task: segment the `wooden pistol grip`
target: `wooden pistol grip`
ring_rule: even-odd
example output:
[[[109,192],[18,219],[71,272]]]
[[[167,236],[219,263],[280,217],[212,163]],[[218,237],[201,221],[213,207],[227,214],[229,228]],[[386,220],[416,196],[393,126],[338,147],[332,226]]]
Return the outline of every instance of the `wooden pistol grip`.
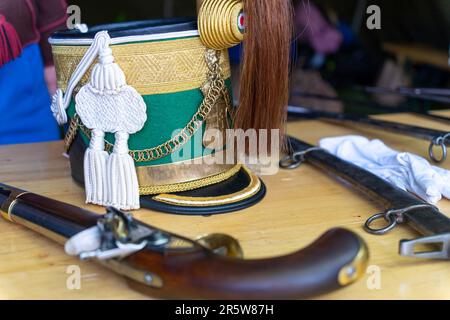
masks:
[[[285,256],[258,260],[245,260],[226,257],[217,255],[199,245],[189,253],[159,253],[154,251],[144,250],[127,258],[124,262],[133,268],[149,271],[159,276],[162,280],[162,286],[158,290],[137,282],[131,282],[133,288],[151,296],[161,298],[214,299],[285,299],[304,298],[332,291],[354,282],[364,274],[368,259],[368,252],[367,247],[362,239],[354,233],[345,229],[337,228],[327,232],[309,246],[297,252]]]

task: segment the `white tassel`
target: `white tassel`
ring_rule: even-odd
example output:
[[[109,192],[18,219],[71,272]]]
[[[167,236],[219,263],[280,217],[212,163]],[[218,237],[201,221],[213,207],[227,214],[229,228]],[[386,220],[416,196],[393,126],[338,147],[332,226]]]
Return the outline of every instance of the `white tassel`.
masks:
[[[58,124],[59,125],[61,126],[68,122],[68,117],[66,111],[68,104],[66,105],[64,101],[64,94],[62,90],[61,89],[57,89],[57,90],[53,97],[52,98],[51,109],[52,113]]]
[[[97,56],[100,44],[104,43],[106,41],[101,41],[98,39],[109,39],[107,32],[99,32],[96,36],[93,43],[87,51],[71,76],[68,82],[65,94],[61,89],[57,90],[55,94],[52,98],[51,109],[52,113],[59,125],[67,123],[68,119],[66,111],[72,99],[72,95],[76,87],[79,83]]]
[[[99,62],[101,63],[95,65],[92,71],[90,82],[91,87],[96,90],[101,94],[105,93],[108,94],[118,94],[121,88],[126,86],[126,82],[124,73],[116,63],[114,63],[114,58],[112,54],[112,50],[108,47],[107,47],[100,50],[99,57]]]
[[[108,205],[124,210],[134,210],[140,208],[139,195],[138,189],[139,191],[137,176],[133,160],[129,154],[128,143],[129,134],[125,132],[118,132],[115,134],[116,140],[114,147],[114,151],[110,156],[108,162]]]
[[[103,205],[109,205],[124,210],[139,209],[139,188],[133,160],[129,154],[128,143],[129,135],[140,131],[147,120],[146,105],[141,95],[133,88],[127,85],[124,73],[114,61],[112,51],[109,47],[110,39],[106,32],[100,32],[96,37],[96,44],[99,48],[99,63],[94,66],[91,75],[90,82],[81,88],[76,97],[76,110],[85,126],[93,131],[91,145],[85,156],[85,169],[87,202]],[[105,157],[105,151],[101,156],[99,150],[104,150],[104,142],[102,146],[99,141],[92,141],[98,139],[104,140],[104,132],[115,133],[116,141],[113,154]]]
[[[107,201],[107,188],[106,171],[107,161],[109,157],[108,153],[104,149],[104,132],[97,129],[93,129],[91,139],[90,146],[86,151],[84,157],[84,175],[85,181],[86,203],[91,203],[99,205],[106,205]]]

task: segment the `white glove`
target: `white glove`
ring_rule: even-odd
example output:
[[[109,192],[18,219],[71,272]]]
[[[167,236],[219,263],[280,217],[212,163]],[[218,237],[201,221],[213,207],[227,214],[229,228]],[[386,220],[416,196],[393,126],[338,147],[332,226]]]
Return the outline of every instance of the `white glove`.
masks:
[[[431,166],[427,160],[419,156],[409,153],[401,153],[389,148],[381,140],[374,140],[370,141],[366,138],[361,136],[345,136],[322,139],[319,143],[320,147],[326,150],[336,156],[363,168],[388,181],[400,188],[415,194],[424,200],[434,205],[444,197],[450,199],[450,171],[435,166]]]

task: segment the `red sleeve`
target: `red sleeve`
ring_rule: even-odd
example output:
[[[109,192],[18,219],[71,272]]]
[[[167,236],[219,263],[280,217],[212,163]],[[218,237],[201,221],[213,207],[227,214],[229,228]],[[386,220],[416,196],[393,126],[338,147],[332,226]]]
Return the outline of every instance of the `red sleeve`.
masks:
[[[37,10],[36,15],[36,25],[40,34],[40,46],[45,66],[51,65],[53,64],[53,60],[50,43],[48,43],[48,39],[52,33],[59,29],[63,29],[65,26],[67,18],[67,5],[66,0],[35,0]]]

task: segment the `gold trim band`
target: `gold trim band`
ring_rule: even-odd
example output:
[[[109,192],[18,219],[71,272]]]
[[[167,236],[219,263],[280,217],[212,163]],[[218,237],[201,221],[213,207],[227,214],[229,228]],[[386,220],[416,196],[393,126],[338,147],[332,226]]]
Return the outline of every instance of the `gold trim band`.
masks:
[[[205,178],[215,176],[222,173],[227,172],[233,168],[236,164],[222,164],[213,162],[216,159],[223,159],[225,153],[221,152],[218,152],[213,155],[209,155],[189,160],[166,164],[147,166],[137,166],[136,169],[138,180],[140,186],[171,185],[171,184],[191,182]]]
[[[111,46],[115,60],[124,72],[126,76],[128,84],[133,87],[142,95],[147,95],[171,93],[196,89],[204,85],[205,77],[209,70],[204,58],[206,49],[198,36],[194,38],[135,43]],[[69,46],[53,45],[52,48],[58,80],[58,87],[65,91],[68,81],[87,50],[89,46]],[[228,53],[225,49],[221,54],[220,64],[225,80],[231,76]],[[78,88],[87,83],[90,78],[90,69],[83,77],[79,84]]]
[[[239,172],[243,165],[238,164],[229,170],[225,172],[212,176],[188,182],[179,183],[162,185],[146,186],[141,186],[139,189],[140,195],[150,195],[172,193],[187,191],[192,190],[211,185],[219,183],[226,180],[230,178]]]
[[[248,186],[242,190],[238,192],[232,194],[214,197],[189,197],[181,196],[170,194],[161,194],[153,197],[154,200],[174,205],[183,206],[187,206],[206,207],[211,206],[224,205],[238,202],[246,199],[251,197],[257,193],[261,188],[261,182],[259,178],[252,172],[244,166],[241,167],[243,168],[250,178],[250,182]]]

